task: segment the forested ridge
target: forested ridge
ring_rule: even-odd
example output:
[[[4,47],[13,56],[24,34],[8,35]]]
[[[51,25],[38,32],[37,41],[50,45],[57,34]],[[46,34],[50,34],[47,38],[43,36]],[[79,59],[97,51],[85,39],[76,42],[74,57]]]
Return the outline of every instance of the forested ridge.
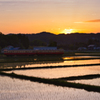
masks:
[[[29,40],[27,36],[23,34],[13,34],[5,35],[1,33],[0,34],[0,48],[3,48],[10,45],[15,47],[19,47],[25,49],[29,48]]]
[[[79,33],[65,34],[61,34],[57,35],[52,33],[47,32],[43,32],[35,34],[22,34],[20,33],[16,34],[12,33],[14,34],[8,34],[6,35],[0,32],[0,48],[3,48],[10,45],[15,47],[19,47],[23,49],[29,49],[34,47],[35,46],[57,46],[58,48],[62,48],[66,50],[68,49],[72,50],[76,49],[75,50],[79,47],[87,47],[89,45],[94,44],[92,45],[100,46],[100,33],[95,34],[93,33],[88,34],[84,33]]]

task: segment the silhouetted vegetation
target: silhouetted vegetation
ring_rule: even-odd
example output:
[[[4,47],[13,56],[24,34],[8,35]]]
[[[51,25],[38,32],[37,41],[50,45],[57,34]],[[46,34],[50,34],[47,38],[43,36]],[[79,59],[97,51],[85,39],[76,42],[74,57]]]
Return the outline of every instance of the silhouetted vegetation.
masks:
[[[100,33],[95,34],[91,33],[92,34],[80,33],[64,34],[55,35],[55,34],[47,32],[43,32],[36,34],[11,34],[5,35],[1,33],[3,32],[0,32],[0,48],[3,48],[9,45],[11,45],[15,47],[19,47],[24,48],[26,49],[30,47],[31,48],[33,48],[35,46],[57,46],[58,48],[62,48],[66,50],[75,50],[79,48],[80,47],[88,47],[88,45],[92,45],[90,44],[100,47]]]
[[[48,46],[51,47],[57,47],[57,42],[55,41],[50,41]]]
[[[0,47],[3,48],[10,45],[16,47],[25,48],[26,50],[29,46],[29,41],[28,37],[24,34],[13,34],[5,35],[0,32]]]
[[[26,49],[28,49],[29,45],[29,41],[28,37],[24,34],[17,34],[17,36],[19,40],[20,46],[21,46]]]
[[[44,42],[40,40],[36,39],[30,42],[31,47],[32,46],[46,46],[48,45]]]
[[[100,46],[100,33],[95,34],[94,32],[94,34],[92,33],[88,34],[84,33],[79,33],[65,34],[61,34],[57,35],[47,32],[40,32],[42,33],[34,34],[27,34],[28,37],[30,41],[32,41],[36,39],[37,39],[47,44],[47,46],[57,46],[58,48],[62,48],[66,50],[75,50],[79,48],[80,47],[88,47],[86,46],[93,44],[91,45]]]

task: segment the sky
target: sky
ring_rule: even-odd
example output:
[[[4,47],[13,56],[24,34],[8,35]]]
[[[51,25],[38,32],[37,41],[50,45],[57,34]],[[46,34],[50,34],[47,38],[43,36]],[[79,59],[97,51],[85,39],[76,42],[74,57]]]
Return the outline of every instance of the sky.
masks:
[[[56,34],[63,33],[67,34],[76,32],[83,33],[96,33],[100,32],[100,0],[0,0],[0,32],[5,33],[3,34],[14,33],[38,33],[43,31],[55,33]]]

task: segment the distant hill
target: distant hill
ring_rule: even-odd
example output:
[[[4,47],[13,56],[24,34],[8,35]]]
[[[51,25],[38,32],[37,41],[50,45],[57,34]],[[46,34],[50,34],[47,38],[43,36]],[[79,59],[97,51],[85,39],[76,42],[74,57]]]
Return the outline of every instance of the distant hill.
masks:
[[[62,44],[61,45],[71,44],[80,43],[84,43],[88,42],[89,39],[96,39],[100,41],[100,33],[95,34],[91,33],[91,34],[82,33],[78,33],[66,34],[62,34],[56,35],[52,33],[46,32],[40,32],[42,33],[32,34],[26,34],[28,37],[30,42],[31,41],[32,41],[36,39],[40,40],[44,42],[49,43],[51,41],[56,41],[58,45]]]
[[[48,32],[39,32],[41,33],[33,34],[16,34],[17,35],[15,36],[15,34],[8,34],[8,36],[12,37],[10,40],[9,37],[7,41],[7,39],[4,39],[1,37],[2,42],[1,40],[0,44],[1,42],[1,47],[7,46],[8,44],[11,45],[15,46],[17,45],[25,48],[27,43],[27,47],[38,46],[51,46],[51,44],[55,45],[53,44],[57,45],[58,48],[62,48],[66,50],[75,50],[79,48],[80,47],[88,47],[88,45],[92,45],[91,44],[96,46],[99,47],[100,47],[100,33],[95,34],[93,33],[88,34],[84,33],[80,33],[64,34],[58,34],[58,35]],[[18,37],[18,39],[16,38],[14,37],[19,36]],[[15,41],[16,43],[15,43],[11,41]],[[24,38],[27,40],[22,39]],[[6,35],[3,36],[6,37]],[[16,39],[16,41],[14,40]]]
[[[56,35],[52,34],[54,33],[44,32],[40,32],[42,33],[32,34],[26,34],[28,37],[30,41],[32,41],[36,39],[41,40],[48,43],[50,39],[51,41],[53,39],[54,40]]]

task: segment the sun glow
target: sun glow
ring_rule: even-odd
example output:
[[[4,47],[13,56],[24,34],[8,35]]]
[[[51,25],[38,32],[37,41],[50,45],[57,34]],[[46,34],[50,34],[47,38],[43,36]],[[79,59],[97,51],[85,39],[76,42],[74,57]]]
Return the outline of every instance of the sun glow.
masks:
[[[61,33],[67,34],[74,33],[74,29],[64,29]]]

